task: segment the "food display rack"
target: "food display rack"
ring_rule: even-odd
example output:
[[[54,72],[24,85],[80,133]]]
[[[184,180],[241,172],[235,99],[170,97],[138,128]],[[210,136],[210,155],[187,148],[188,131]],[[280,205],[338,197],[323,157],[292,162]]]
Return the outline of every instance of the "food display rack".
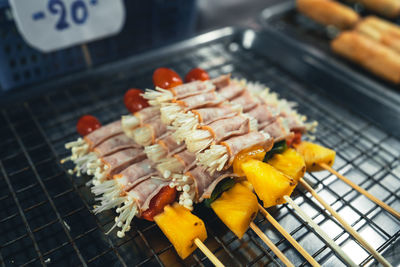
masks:
[[[208,259],[198,250],[184,261],[179,258],[171,245],[155,224],[144,220],[134,219],[129,233],[121,240],[113,233],[105,234],[114,222],[115,212],[110,211],[97,215],[92,214],[94,198],[86,184],[90,177],[75,177],[67,173],[68,165],[61,165],[60,160],[69,154],[63,144],[78,137],[75,125],[82,114],[95,114],[104,125],[127,113],[122,100],[124,92],[130,87],[147,88],[152,86],[151,76],[155,68],[162,66],[172,68],[182,75],[195,66],[206,69],[212,78],[224,73],[232,73],[233,77],[260,81],[285,98],[297,102],[299,111],[320,123],[315,141],[338,151],[334,168],[396,209],[400,211],[400,140],[371,120],[367,120],[340,103],[332,101],[329,96],[312,83],[306,83],[273,61],[266,51],[277,53],[268,34],[249,29],[223,28],[161,49],[43,84],[29,90],[32,94],[24,97],[16,95],[1,99],[0,124],[0,263],[6,266],[25,265],[88,266],[212,266]],[[400,222],[385,211],[327,172],[306,174],[306,179],[314,186],[315,190],[369,242],[393,264],[400,262]],[[205,243],[226,266],[278,266],[282,264],[263,242],[249,230],[241,241],[223,225],[212,211],[199,205],[193,211],[206,223],[208,238]],[[277,221],[323,266],[345,266],[340,259],[308,225],[287,204],[268,209]],[[310,216],[360,265],[374,264],[374,260],[327,212],[299,187],[292,195],[298,205]],[[259,214],[255,222],[296,266],[307,266],[308,262]]]
[[[340,102],[359,114],[374,121],[391,133],[400,138],[400,86],[387,82],[374,75],[355,64],[334,54],[330,48],[330,42],[336,33],[333,29],[319,24],[297,12],[294,0],[284,0],[278,4],[264,10],[259,17],[259,21],[267,35],[265,42],[271,42],[269,49],[276,52],[263,51],[275,62],[295,76],[304,81],[314,84],[336,101]],[[361,11],[362,16],[371,15],[367,11]]]

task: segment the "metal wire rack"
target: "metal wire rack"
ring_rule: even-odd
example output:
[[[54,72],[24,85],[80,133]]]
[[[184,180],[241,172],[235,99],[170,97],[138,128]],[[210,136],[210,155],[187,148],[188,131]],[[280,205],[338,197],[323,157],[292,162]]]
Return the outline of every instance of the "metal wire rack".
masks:
[[[262,56],[251,49],[245,49],[240,42],[241,35],[233,32],[231,34],[198,43],[187,43],[173,53],[160,53],[152,59],[137,64],[110,68],[109,75],[100,75],[95,79],[83,79],[79,83],[64,85],[23,102],[15,102],[9,108],[0,110],[0,261],[3,266],[24,265],[65,265],[82,266],[95,265],[130,266],[210,266],[208,259],[198,251],[184,261],[180,260],[173,248],[155,224],[142,220],[134,220],[132,229],[124,239],[119,239],[113,234],[105,234],[112,224],[115,216],[112,211],[95,216],[90,212],[95,201],[85,184],[89,177],[76,178],[67,174],[67,166],[62,166],[59,161],[68,154],[64,147],[65,142],[77,138],[75,123],[81,115],[89,113],[95,115],[104,123],[111,122],[126,113],[122,99],[124,91],[131,87],[143,88],[150,87],[152,70],[160,66],[172,67],[182,75],[195,66],[203,67],[214,77],[220,74],[231,72],[233,76],[263,82],[283,97],[299,103],[299,111],[319,122],[317,142],[337,150],[337,157],[334,167],[342,173],[395,208],[400,211],[400,140],[328,99],[324,94],[297,80]],[[393,262],[398,262],[400,223],[379,207],[328,173],[321,172],[306,176],[323,198],[328,202],[368,241]],[[228,266],[274,266],[282,264],[256,235],[249,231],[242,240],[238,240],[216,217],[211,211],[198,206],[195,211],[205,222],[209,236],[205,244]],[[344,265],[335,254],[289,206],[281,205],[268,210],[294,238],[324,266],[337,266]],[[298,188],[293,195],[296,202],[357,262],[363,265],[373,262],[371,255],[366,251],[307,194]],[[297,266],[308,265],[301,256],[264,218],[259,215],[254,221]]]

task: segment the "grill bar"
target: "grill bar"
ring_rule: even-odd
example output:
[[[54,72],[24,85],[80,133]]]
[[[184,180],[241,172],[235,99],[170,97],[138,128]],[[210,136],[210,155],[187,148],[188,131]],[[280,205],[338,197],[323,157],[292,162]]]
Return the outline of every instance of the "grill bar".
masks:
[[[12,264],[17,258],[20,265],[53,263],[59,265],[89,265],[104,264],[130,266],[168,266],[172,265],[211,266],[209,261],[199,250],[184,261],[178,258],[173,248],[155,224],[135,219],[130,233],[122,240],[105,233],[113,223],[114,213],[110,212],[94,216],[91,211],[95,199],[85,185],[87,177],[75,178],[66,173],[67,166],[60,165],[59,161],[68,154],[63,144],[76,138],[75,123],[80,116],[88,113],[97,116],[103,124],[118,118],[126,112],[122,102],[123,94],[129,87],[146,88],[151,86],[151,74],[156,67],[163,66],[172,67],[179,73],[183,74],[193,67],[201,67],[207,70],[212,77],[229,72],[235,77],[261,81],[284,97],[299,103],[299,111],[320,122],[317,142],[337,149],[337,161],[334,167],[364,188],[377,194],[382,200],[395,207],[400,205],[400,197],[396,190],[400,185],[400,141],[371,122],[359,117],[339,104],[333,102],[324,94],[285,71],[258,50],[269,48],[265,42],[261,47],[243,47],[245,31],[223,30],[207,35],[206,42],[200,38],[177,45],[138,60],[130,60],[102,70],[91,78],[80,77],[79,82],[68,84],[62,83],[40,96],[34,97],[23,103],[17,102],[12,106],[1,111],[0,123],[4,126],[0,130],[0,202],[4,209],[0,210],[0,260],[3,265]],[[307,174],[306,178],[323,198],[372,244],[377,244],[376,249],[383,253],[400,239],[400,224],[383,210],[326,172],[312,174]],[[205,221],[209,237],[205,243],[223,263],[232,266],[280,265],[280,261],[250,230],[240,241],[205,207],[197,207],[194,212]],[[280,205],[268,211],[321,264],[344,265],[331,250],[297,214],[286,205]],[[338,223],[306,193],[296,188],[293,198],[323,229],[332,229],[331,237],[346,250],[352,249],[360,253],[357,263],[368,264],[374,259],[348,235]],[[260,215],[255,222],[296,266],[307,266],[307,261]],[[371,243],[369,236],[378,240]]]
[[[38,122],[32,111],[30,109],[28,105],[27,104],[27,109],[32,119],[36,126],[37,127],[44,138],[46,143],[51,150],[55,159],[58,163],[60,162],[61,158],[58,157],[45,133],[43,129]],[[69,239],[77,253],[84,266],[87,266],[83,257],[76,246],[75,242],[72,239],[67,229],[66,229],[64,221],[62,221],[58,212],[57,211],[57,216],[65,231]],[[126,264],[120,256],[118,252],[115,248],[113,244],[109,238],[108,243],[123,265],[123,266],[127,266]],[[42,182],[41,185],[50,201],[51,201],[49,194],[43,184]],[[71,182],[76,192],[80,193],[77,189],[74,182],[72,180]],[[86,209],[90,212],[91,210],[89,206],[84,201]],[[52,202],[53,209],[57,210],[53,203]],[[103,227],[99,224],[96,225],[100,228],[102,228]],[[40,178],[38,178],[39,184],[40,182]],[[83,195],[79,197],[83,198]]]

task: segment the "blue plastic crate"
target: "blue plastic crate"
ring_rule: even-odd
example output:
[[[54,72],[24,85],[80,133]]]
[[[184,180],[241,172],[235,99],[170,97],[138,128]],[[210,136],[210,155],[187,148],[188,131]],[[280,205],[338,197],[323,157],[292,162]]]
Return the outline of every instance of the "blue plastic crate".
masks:
[[[112,61],[185,38],[194,32],[196,17],[196,0],[149,0],[145,1],[137,0],[125,0],[126,16],[125,25],[120,33],[112,37],[88,43],[87,46],[94,66],[100,64]],[[18,32],[15,24],[10,15],[11,14],[7,0],[0,0],[0,87],[5,90],[40,82],[46,80],[69,73],[78,71],[87,68],[81,46],[76,46],[49,53],[43,53],[27,45]]]

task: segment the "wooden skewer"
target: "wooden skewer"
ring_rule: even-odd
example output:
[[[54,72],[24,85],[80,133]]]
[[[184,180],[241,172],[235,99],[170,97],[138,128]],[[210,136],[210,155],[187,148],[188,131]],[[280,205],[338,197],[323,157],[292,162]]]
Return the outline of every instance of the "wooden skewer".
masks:
[[[320,266],[320,265],[303,247],[285,230],[260,204],[258,204],[259,208],[260,211],[269,222],[287,239],[295,248],[311,265],[315,267]]]
[[[387,211],[400,220],[400,213],[392,208],[388,205],[365,190],[344,176],[339,173],[328,165],[324,163],[320,163],[319,166],[320,166],[326,170],[327,170],[356,190]]]
[[[350,266],[354,266],[354,267],[358,266],[331,238],[301,209],[289,196],[284,196],[283,198],[295,209],[297,213],[299,213],[302,218],[319,234],[336,253]]]
[[[384,266],[391,266],[391,264],[378,252],[365,240],[361,237],[361,235],[350,226],[336,211],[332,209],[332,207],[321,198],[312,188],[302,177],[299,181],[312,195],[320,203],[324,206],[324,208],[328,210],[335,219],[340,222],[345,229],[362,245]]]
[[[194,239],[194,241],[196,245],[205,255],[215,266],[220,267],[224,267],[224,265],[205,245],[199,238]]]
[[[250,223],[250,227],[263,241],[275,254],[286,266],[294,267],[294,265],[276,246],[253,221]]]

